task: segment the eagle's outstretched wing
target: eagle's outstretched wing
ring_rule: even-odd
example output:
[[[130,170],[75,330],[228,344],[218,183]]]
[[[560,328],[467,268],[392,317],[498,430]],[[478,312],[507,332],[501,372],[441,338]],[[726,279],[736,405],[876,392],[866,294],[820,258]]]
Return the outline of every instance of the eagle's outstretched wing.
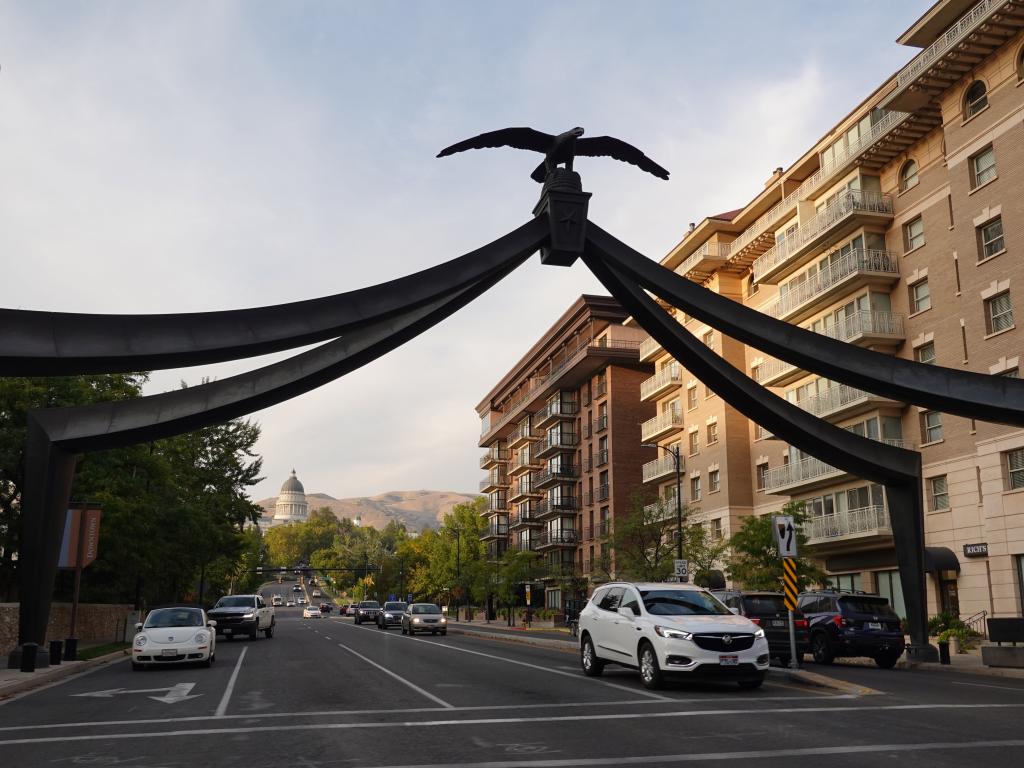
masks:
[[[491,148],[508,146],[519,149],[530,150],[546,153],[553,142],[555,137],[528,127],[513,127],[484,133],[469,139],[454,144],[442,150],[437,156],[439,158],[470,149]]]
[[[609,135],[577,139],[574,153],[578,156],[606,156],[635,165],[641,169],[663,179],[668,180],[669,172],[649,158],[640,150],[633,146]]]

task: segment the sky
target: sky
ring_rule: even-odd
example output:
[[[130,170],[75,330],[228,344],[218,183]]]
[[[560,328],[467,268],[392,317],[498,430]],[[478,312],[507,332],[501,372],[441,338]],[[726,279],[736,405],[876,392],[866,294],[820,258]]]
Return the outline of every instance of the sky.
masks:
[[[540,189],[529,177],[540,156],[505,148],[434,158],[440,148],[485,131],[523,125],[556,134],[578,124],[590,135],[612,135],[634,144],[672,173],[668,183],[608,158],[583,158],[575,164],[591,197],[590,218],[652,259],[661,259],[681,238],[690,222],[747,204],[778,165],[787,167],[916,52],[893,41],[932,4],[926,0],[862,0],[852,3],[667,0],[663,2],[268,2],[0,1],[0,307],[104,313],[171,313],[265,306],[327,295],[388,281],[471,251],[528,221]],[[477,404],[581,293],[606,293],[581,262],[570,268],[543,267],[536,256],[474,303],[390,355],[319,389],[251,416],[263,429],[258,445],[266,479],[250,491],[254,499],[275,495],[293,467],[308,490],[341,498],[415,489],[475,491],[480,479]],[[147,394],[231,375],[295,353],[283,353],[224,364],[152,373]]]

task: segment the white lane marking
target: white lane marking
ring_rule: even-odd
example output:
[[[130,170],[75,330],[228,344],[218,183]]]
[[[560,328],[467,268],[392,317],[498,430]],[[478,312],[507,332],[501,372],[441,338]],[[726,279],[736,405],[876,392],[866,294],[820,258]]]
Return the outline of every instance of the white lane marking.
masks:
[[[672,701],[671,698],[622,685],[583,676],[581,672],[573,673],[566,672],[556,668],[546,667],[518,660],[463,648],[436,641],[429,641],[424,638],[417,638],[400,635],[394,637],[408,641],[425,643],[429,646],[465,653],[539,670],[549,674],[559,675],[571,678],[575,680],[587,680],[591,682],[635,695],[642,695],[658,701]]]
[[[662,718],[717,717],[740,714],[767,716],[794,714],[808,712],[878,712],[884,710],[912,711],[917,710],[997,709],[1024,708],[1024,704],[921,704],[915,705],[813,707],[796,708],[691,710],[666,712],[616,713],[593,715],[571,715],[552,717],[522,717],[482,718],[412,721],[387,721],[336,723],[303,723],[274,726],[248,726],[233,728],[214,728],[110,734],[95,734],[59,737],[61,742],[239,734],[305,730],[348,730],[414,727],[462,727],[474,725],[550,724],[559,722],[604,721]],[[792,754],[849,754],[872,745],[854,745],[856,746],[820,748],[827,751],[804,750],[791,750]],[[0,740],[0,746],[54,742],[53,736],[38,738]],[[1024,740],[968,742],[968,746],[1024,746]],[[918,747],[933,746],[953,748],[959,745],[954,744],[909,745]],[[607,764],[616,764],[627,758],[611,758]],[[891,745],[876,745],[881,752],[889,749]],[[646,762],[658,762],[655,758],[645,757]],[[507,764],[483,763],[487,767]],[[523,763],[509,763],[510,768]],[[769,751],[751,754],[774,754]],[[692,756],[680,756],[688,760]]]
[[[333,639],[329,636],[326,636],[325,634],[324,639],[331,640]]]
[[[134,689],[116,688],[75,694],[71,694],[72,697],[85,697],[109,699],[118,695],[140,693],[163,693],[163,696],[149,696],[153,700],[169,704],[177,703],[202,696],[204,694],[190,695],[190,691],[195,687],[196,683],[180,683],[163,688],[143,689]]]
[[[437,707],[416,707],[418,708],[305,711],[225,715],[216,719],[225,720],[236,719],[253,720],[287,718],[331,717],[358,715],[437,713]],[[0,732],[85,727],[110,727],[130,725],[163,724],[207,721],[215,718],[208,715],[196,716],[79,722],[34,724],[0,727]],[[506,704],[463,706],[452,707],[451,712],[561,709],[572,708],[618,706],[650,706],[664,703],[651,700],[626,700],[533,704]],[[758,696],[757,702],[774,701],[796,702],[801,701],[821,701],[820,695],[802,697],[796,696]],[[708,703],[707,697],[671,699],[671,704]],[[859,698],[851,693],[831,696],[830,700],[850,700]]]
[[[1024,692],[1024,688],[1020,687],[1005,686],[990,684],[972,683],[954,682],[955,685],[970,686],[992,688],[1005,690],[1009,690],[1017,692]]]
[[[390,676],[429,699],[448,709],[453,709],[455,706],[447,702],[413,683],[374,661],[341,643],[338,643],[338,647],[348,651],[362,660]]]
[[[215,717],[223,717],[229,704],[232,693],[237,680],[242,663],[248,649],[248,646],[243,647],[219,704],[215,712]]]

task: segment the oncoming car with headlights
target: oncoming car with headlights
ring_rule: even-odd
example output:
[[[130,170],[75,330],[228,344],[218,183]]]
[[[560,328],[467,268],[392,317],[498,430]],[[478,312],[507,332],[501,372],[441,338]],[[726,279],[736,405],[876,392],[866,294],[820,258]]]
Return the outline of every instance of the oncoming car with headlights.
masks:
[[[412,603],[407,606],[400,619],[402,634],[413,635],[417,632],[424,632],[428,631],[435,635],[439,633],[443,635],[447,635],[447,619],[436,604],[430,603]]]
[[[144,623],[136,624],[137,633],[132,642],[132,668],[137,671],[151,665],[197,662],[209,667],[215,659],[215,633],[216,621],[208,620],[204,610],[196,607],[184,606],[154,609],[148,615]]]
[[[763,630],[748,619],[734,614],[722,603],[701,587],[678,583],[619,583],[607,584],[596,590],[579,616],[580,655],[583,672],[590,677],[600,675],[606,664],[613,663],[638,669],[645,688],[659,688],[667,675],[699,681],[735,681],[743,688],[756,688],[762,684],[769,665],[769,647]]]
[[[403,613],[406,609],[408,604],[403,601],[386,601],[383,608],[377,615],[376,620],[378,628],[386,630],[389,625],[401,625]]]

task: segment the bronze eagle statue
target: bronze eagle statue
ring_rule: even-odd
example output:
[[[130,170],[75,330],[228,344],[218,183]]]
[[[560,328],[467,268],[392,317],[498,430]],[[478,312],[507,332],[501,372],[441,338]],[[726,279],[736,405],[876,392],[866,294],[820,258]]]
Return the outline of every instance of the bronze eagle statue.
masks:
[[[669,179],[669,172],[649,158],[637,148],[617,138],[606,136],[583,138],[584,129],[578,126],[556,136],[527,127],[512,127],[484,133],[452,145],[442,150],[436,157],[444,157],[469,149],[493,148],[505,146],[544,153],[546,159],[531,173],[531,178],[543,184],[548,174],[553,172],[559,163],[564,163],[566,170],[572,171],[574,158],[578,156],[606,156],[632,164],[645,171],[665,180]]]

